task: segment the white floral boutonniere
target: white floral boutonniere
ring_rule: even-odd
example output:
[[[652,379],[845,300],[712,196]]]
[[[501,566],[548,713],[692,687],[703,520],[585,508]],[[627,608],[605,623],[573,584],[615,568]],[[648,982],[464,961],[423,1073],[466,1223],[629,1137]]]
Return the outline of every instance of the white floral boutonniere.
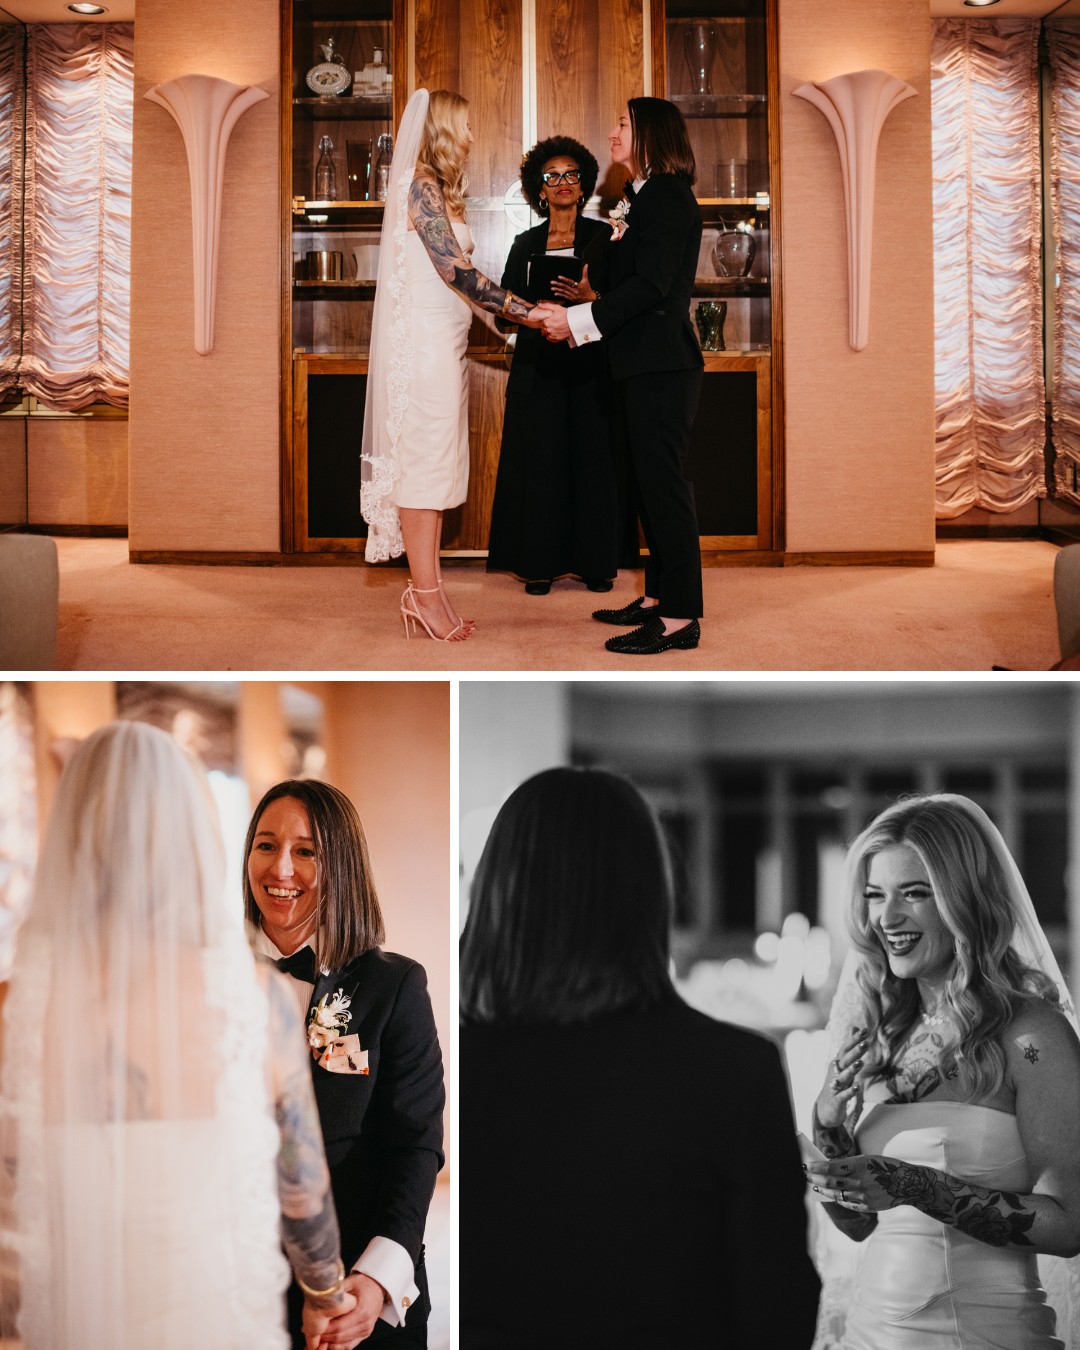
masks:
[[[327,994],[310,1010],[308,1022],[308,1041],[311,1048],[318,1056],[345,1032],[351,1019],[351,1015],[348,1010],[352,1001],[340,988],[331,995]]]
[[[610,210],[608,219],[612,229],[613,242],[619,240],[627,230],[628,226],[626,218],[631,207],[630,201],[624,197]]]

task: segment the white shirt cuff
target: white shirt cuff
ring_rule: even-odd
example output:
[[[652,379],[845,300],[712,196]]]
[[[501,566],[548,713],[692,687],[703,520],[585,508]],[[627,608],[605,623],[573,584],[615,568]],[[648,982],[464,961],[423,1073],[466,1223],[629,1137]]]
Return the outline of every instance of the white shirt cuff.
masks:
[[[410,1255],[399,1243],[385,1236],[375,1236],[354,1263],[352,1272],[364,1274],[382,1286],[390,1300],[380,1314],[380,1318],[394,1326],[403,1324],[409,1308],[420,1293],[414,1281],[415,1269]]]
[[[570,306],[567,310],[567,318],[573,340],[572,345],[579,346],[587,343],[602,340],[602,335],[592,318],[592,303]]]

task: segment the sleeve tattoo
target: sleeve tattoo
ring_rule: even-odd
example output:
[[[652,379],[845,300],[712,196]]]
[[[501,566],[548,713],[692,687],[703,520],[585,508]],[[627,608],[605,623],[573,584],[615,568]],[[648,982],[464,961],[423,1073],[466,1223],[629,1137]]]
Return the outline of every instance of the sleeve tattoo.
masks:
[[[1034,1246],[1026,1235],[1037,1217],[1017,1194],[974,1186],[942,1172],[908,1163],[874,1159],[869,1164],[870,1175],[893,1198],[896,1205],[910,1204],[929,1216],[991,1246]]]
[[[857,1151],[855,1140],[846,1125],[827,1127],[820,1124],[815,1108],[812,1120],[813,1137],[816,1145],[827,1158],[832,1159],[855,1155]],[[854,1241],[863,1241],[872,1233],[877,1224],[877,1214],[865,1214],[856,1212],[834,1203],[826,1203],[823,1207],[836,1227]]]
[[[316,1105],[306,1056],[290,1054],[275,1107],[281,1141],[278,1156],[278,1188],[282,1219],[282,1241],[295,1274],[305,1284],[316,1289],[327,1289],[337,1281],[340,1243],[337,1219],[333,1204]],[[301,1048],[295,1016],[288,1017],[282,1001],[288,997],[271,982],[271,1043],[276,1046],[286,1044],[291,1036]]]
[[[467,300],[481,308],[517,322],[527,318],[531,308],[530,304],[515,296],[507,303],[508,292],[476,269],[463,253],[448,218],[442,192],[430,178],[414,177],[409,192],[409,216],[439,276]]]

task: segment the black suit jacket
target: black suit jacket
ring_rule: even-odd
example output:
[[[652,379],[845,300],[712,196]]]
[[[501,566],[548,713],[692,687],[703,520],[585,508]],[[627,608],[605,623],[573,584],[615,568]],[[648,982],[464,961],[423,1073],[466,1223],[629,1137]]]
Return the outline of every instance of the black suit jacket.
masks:
[[[615,1014],[571,1027],[463,1026],[460,1035],[460,1350],[590,1350],[616,1346],[623,1350],[807,1350],[813,1339],[819,1284],[807,1252],[804,1186],[785,1076],[775,1044],[755,1034],[708,1018],[677,1001],[656,1010]]]
[[[690,185],[681,176],[656,174],[648,178],[633,199],[624,236],[610,248],[608,288],[592,306],[593,319],[606,341],[612,375],[618,382],[644,373],[690,369],[704,365],[700,349],[689,320],[689,311],[702,233],[701,213]]]
[[[540,330],[519,326],[508,383],[508,394],[526,393],[533,388],[537,371],[549,378],[590,379],[606,374],[602,352],[590,346],[573,351],[564,343],[549,343]],[[532,302],[551,298],[549,294],[540,295],[528,281],[528,263],[531,255],[546,252],[548,222],[544,222],[517,235],[508,255],[500,285]],[[601,296],[608,282],[608,260],[611,250],[611,227],[605,222],[578,214],[575,227],[574,253],[588,265],[590,284]]]
[[[340,1228],[343,1259],[348,1269],[373,1237],[382,1234],[408,1250],[415,1264],[420,1257],[425,1222],[438,1172],[442,1165],[442,1115],[445,1098],[440,1050],[423,967],[411,959],[376,948],[363,954],[346,968],[317,978],[311,1003],[340,988],[352,999],[347,1034],[359,1034],[361,1050],[368,1050],[368,1075],[329,1072],[312,1060],[313,1081]]]

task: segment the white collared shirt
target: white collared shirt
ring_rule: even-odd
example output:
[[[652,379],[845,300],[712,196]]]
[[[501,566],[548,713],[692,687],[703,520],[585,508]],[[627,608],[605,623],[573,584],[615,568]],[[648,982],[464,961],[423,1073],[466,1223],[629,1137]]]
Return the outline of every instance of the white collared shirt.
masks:
[[[386,1236],[376,1235],[353,1264],[352,1271],[366,1275],[381,1286],[389,1300],[378,1316],[392,1326],[403,1325],[408,1309],[420,1294],[414,1279],[415,1269],[410,1255],[402,1245]],[[307,1014],[314,988],[313,983],[289,976],[300,1010],[301,1023],[306,1026]],[[255,932],[253,946],[255,952],[276,961],[285,956],[259,927]],[[303,945],[315,949],[312,939]]]
[[[592,317],[592,301],[567,308],[567,320],[572,334],[568,340],[570,346],[574,347],[601,340],[602,336]],[[636,177],[632,183],[635,196],[647,180],[643,177]]]

